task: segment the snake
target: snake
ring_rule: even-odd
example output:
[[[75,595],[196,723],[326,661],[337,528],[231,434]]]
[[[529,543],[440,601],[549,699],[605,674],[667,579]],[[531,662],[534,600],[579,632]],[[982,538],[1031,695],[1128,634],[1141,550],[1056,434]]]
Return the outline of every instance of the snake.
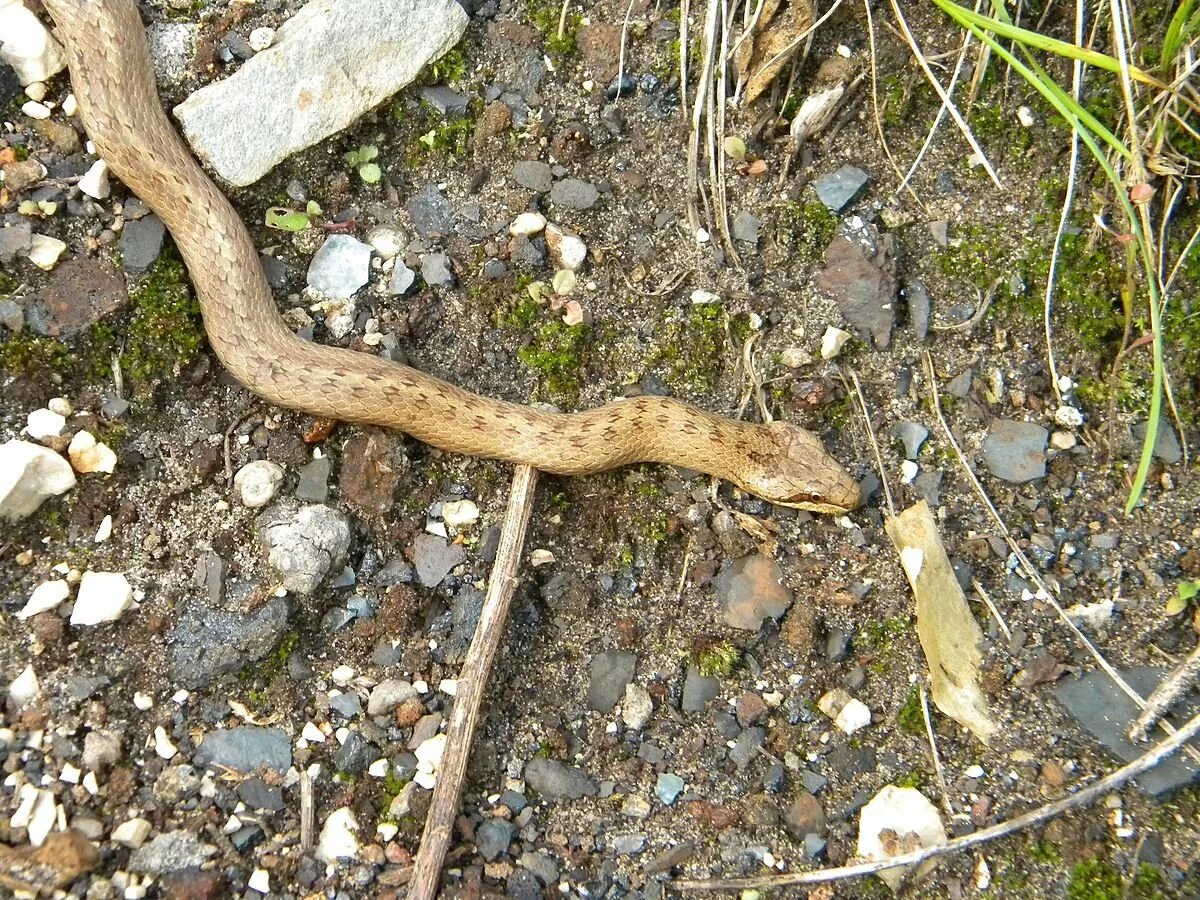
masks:
[[[84,128],[108,170],[165,222],[187,270],[198,302],[208,343],[224,368],[248,390],[271,403],[322,418],[394,428],[443,451],[500,460],[559,475],[587,475],[638,462],[668,464],[709,474],[775,504],[838,515],[861,505],[858,481],[826,451],[820,438],[797,425],[781,421],[754,423],[717,415],[674,398],[648,395],[625,398],[577,412],[558,412],[481,396],[408,366],[372,354],[304,340],[288,327],[277,307],[252,238],[237,212],[197,161],[167,117],[157,91],[144,27],[135,0],[43,0],[66,52],[72,87]]]

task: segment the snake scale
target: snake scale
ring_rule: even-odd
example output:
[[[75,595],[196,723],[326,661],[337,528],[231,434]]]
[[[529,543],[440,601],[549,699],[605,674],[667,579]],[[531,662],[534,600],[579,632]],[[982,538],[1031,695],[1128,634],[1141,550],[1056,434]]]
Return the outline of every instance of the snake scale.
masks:
[[[72,83],[86,131],[113,173],[166,223],[187,267],[200,305],[208,341],[225,368],[247,388],[272,403],[322,417],[393,427],[442,450],[527,464],[547,472],[568,475],[594,473],[637,461],[672,464],[715,475],[772,502],[828,513],[844,512],[860,505],[860,488],[847,471],[826,452],[817,436],[788,423],[752,424],[718,416],[672,398],[641,396],[574,413],[555,413],[479,396],[437,378],[369,354],[308,342],[295,335],[281,319],[250,235],[237,213],[195,160],[167,118],[157,94],[143,25],[134,0],[44,0],[67,52]]]

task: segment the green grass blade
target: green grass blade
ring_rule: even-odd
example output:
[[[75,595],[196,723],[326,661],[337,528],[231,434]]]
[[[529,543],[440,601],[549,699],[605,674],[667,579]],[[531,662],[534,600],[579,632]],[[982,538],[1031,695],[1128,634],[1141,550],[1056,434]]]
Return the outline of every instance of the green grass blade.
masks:
[[[1183,43],[1197,25],[1197,18],[1190,18],[1193,0],[1182,0],[1172,17],[1164,36],[1160,57],[1160,72],[1166,72],[1176,57]]]

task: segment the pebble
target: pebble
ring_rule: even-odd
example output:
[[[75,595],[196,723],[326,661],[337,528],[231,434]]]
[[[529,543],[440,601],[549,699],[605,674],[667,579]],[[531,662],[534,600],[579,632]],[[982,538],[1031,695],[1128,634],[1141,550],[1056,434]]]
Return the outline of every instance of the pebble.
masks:
[[[41,613],[55,609],[69,596],[70,588],[67,582],[63,580],[51,580],[40,584],[32,591],[24,607],[16,614],[19,619],[24,620]]]
[[[479,520],[480,511],[476,503],[468,499],[443,503],[441,512],[442,518],[446,525],[457,530],[461,531],[474,524]]]
[[[12,66],[20,83],[24,85],[47,81],[66,67],[66,58],[62,47],[32,11],[19,3],[0,3],[0,33],[4,33],[4,40],[0,42],[0,59]]]
[[[67,453],[73,467],[78,473],[105,473],[110,474],[114,471],[117,459],[115,453],[105,444],[96,440],[95,436],[84,429],[75,434],[68,446]]]
[[[925,426],[914,422],[902,421],[893,424],[888,431],[889,435],[900,440],[903,444],[905,449],[905,459],[910,460],[916,460],[919,454],[922,445],[928,436],[929,432]]]
[[[97,160],[79,180],[77,186],[81,192],[92,198],[99,200],[105,199],[111,195],[111,186],[109,182],[107,163],[102,160]]]
[[[916,834],[917,849],[947,842],[947,834],[936,807],[918,790],[887,785],[864,806],[860,815],[857,848],[858,855],[867,861],[879,861],[888,859],[895,854],[894,841],[896,835]],[[875,873],[897,893],[909,870],[893,868]],[[922,875],[933,869],[938,862],[930,860],[918,867],[918,874]]]
[[[305,502],[322,503],[327,502],[329,495],[329,487],[328,482],[331,472],[332,464],[328,457],[321,456],[313,459],[299,469],[297,486],[294,493],[295,498]]]
[[[725,623],[731,627],[757,632],[765,618],[779,619],[793,603],[793,592],[782,584],[783,571],[775,560],[762,554],[753,554],[738,559],[724,569],[715,581],[716,593],[721,603]]]
[[[220,558],[213,554],[217,567],[197,571],[197,580],[201,595],[193,598],[178,610],[167,631],[167,647],[170,677],[192,689],[204,686],[225,675],[239,672],[248,665],[268,655],[287,634],[292,606],[290,598],[272,595],[258,603],[252,602],[253,585],[238,582],[230,588],[238,601],[229,610],[223,607],[223,585]]]
[[[90,626],[118,620],[134,603],[133,591],[125,575],[121,573],[88,571],[82,574],[70,620],[71,625]]]
[[[467,96],[444,85],[424,86],[420,92],[421,99],[432,107],[439,113],[448,118],[456,118],[465,114],[468,109],[468,100]]]
[[[624,699],[622,705],[622,719],[627,728],[634,731],[642,730],[651,718],[654,708],[652,698],[646,689],[638,685],[631,683],[626,685]]]
[[[849,332],[834,326],[827,326],[822,338],[820,352],[822,359],[829,360],[839,355],[845,344],[852,336]]]
[[[340,860],[357,858],[359,853],[359,843],[357,835],[360,827],[353,810],[348,807],[340,807],[332,812],[323,823],[315,852],[317,859],[334,866]]]
[[[898,287],[898,271],[896,239],[893,233],[881,233],[875,226],[852,216],[840,233],[835,236],[826,249],[823,268],[816,278],[820,290],[836,301],[845,319],[862,335],[870,338],[877,350],[889,347],[896,314]]]
[[[424,238],[430,239],[444,236],[453,233],[454,213],[453,207],[434,183],[428,183],[410,198],[405,207],[417,232]]]
[[[588,694],[589,707],[602,713],[609,713],[623,697],[626,688],[633,680],[638,659],[636,653],[620,651],[607,651],[595,655],[591,661]]]
[[[286,772],[292,763],[291,743],[287,733],[282,728],[245,725],[211,731],[204,735],[193,756],[193,763],[199,767],[223,767],[246,773],[255,773],[261,766],[280,774]]]
[[[745,769],[756,756],[759,749],[764,745],[766,731],[760,727],[751,727],[743,730],[738,736],[729,752],[729,756],[739,770]]]
[[[475,840],[477,852],[486,860],[491,862],[507,851],[516,831],[516,826],[512,823],[501,819],[493,818],[485,821],[476,829]]]
[[[1076,436],[1070,432],[1060,431],[1056,431],[1050,434],[1049,444],[1052,448],[1062,451],[1069,450],[1076,446],[1077,442]]]
[[[245,507],[253,509],[264,507],[276,496],[285,476],[284,469],[276,463],[268,460],[257,460],[248,463],[240,468],[234,477],[234,487],[238,492],[240,500]]]
[[[1012,483],[1024,483],[1044,477],[1046,473],[1046,450],[1048,435],[1047,429],[1033,423],[996,418],[992,423],[983,444],[982,453],[985,464],[992,475]]]
[[[11,440],[0,445],[0,518],[15,521],[31,515],[49,497],[61,495],[75,486],[76,476],[70,465],[63,457],[49,449],[34,443],[21,440]]]
[[[734,239],[741,242],[757,245],[762,221],[746,210],[740,210],[735,215],[731,224],[731,231]]]
[[[417,697],[418,693],[408,681],[396,679],[388,679],[381,682],[374,687],[368,697],[367,714],[373,717],[385,714],[407,701]]]
[[[523,212],[517,216],[509,227],[509,233],[514,236],[521,237],[530,237],[539,233],[546,227],[547,221],[541,214],[533,212]]]
[[[66,420],[64,416],[49,409],[44,408],[33,411],[28,415],[25,433],[28,437],[38,441],[45,441],[49,439],[59,437],[66,425]]]
[[[263,26],[252,29],[248,37],[249,46],[256,52],[260,52],[270,47],[274,41],[276,32],[275,29],[268,26]]]
[[[581,268],[587,258],[587,248],[585,243],[576,235],[567,231],[555,224],[549,224],[545,230],[545,238],[550,258],[556,268],[574,272]]]
[[[372,247],[349,235],[335,234],[328,237],[314,256],[307,271],[307,284],[313,290],[327,297],[337,299],[348,299],[369,281]]]
[[[26,255],[29,260],[40,269],[48,271],[54,268],[62,254],[67,249],[67,245],[62,241],[49,236],[37,233],[32,233],[30,241],[30,245]]]
[[[557,800],[563,799],[574,800],[587,796],[596,796],[598,792],[597,786],[586,774],[576,768],[567,766],[555,760],[540,758],[536,758],[527,764],[524,771],[524,777],[531,787],[546,798]]]
[[[1083,424],[1084,418],[1083,413],[1078,409],[1072,406],[1064,405],[1059,407],[1055,410],[1054,417],[1055,422],[1059,427],[1066,428],[1078,428]]]
[[[395,259],[405,247],[405,242],[399,230],[389,226],[377,226],[366,234],[366,242],[370,244],[376,255],[385,260]]]
[[[672,805],[685,786],[684,780],[679,776],[673,773],[660,773],[657,777],[655,788],[655,796],[666,806]]]
[[[136,273],[145,272],[159,257],[165,235],[165,225],[157,215],[151,214],[139,219],[127,220],[120,236],[119,247],[121,254],[121,267],[125,272]]]
[[[870,181],[870,176],[862,170],[852,165],[845,165],[832,174],[819,177],[814,182],[814,188],[820,201],[828,208],[839,215],[846,211],[865,191]]]
[[[517,161],[513,166],[512,173],[513,180],[523,187],[536,193],[547,193],[553,185],[552,170],[548,163],[536,160]]]
[[[130,855],[127,865],[131,871],[152,875],[161,875],[171,872],[202,866],[208,858],[216,852],[216,848],[202,843],[196,835],[189,831],[178,830],[155,835],[150,841],[137,849]]]
[[[413,780],[422,787],[431,790],[437,781],[435,776],[445,749],[447,738],[445,733],[433,735],[422,741],[414,750],[417,761],[417,770]],[[420,728],[418,724],[416,731]]]
[[[466,553],[460,545],[448,543],[444,538],[423,532],[415,538],[412,550],[411,557],[419,582],[426,587],[435,587],[447,576],[452,569],[466,561]]]
[[[122,731],[114,728],[99,728],[88,732],[84,739],[81,761],[86,769],[102,773],[121,761],[123,750]]]
[[[438,252],[423,255],[420,261],[422,277],[427,284],[434,287],[441,286],[449,286],[454,279],[451,271],[447,254]]]
[[[272,507],[261,516],[258,531],[260,540],[268,551],[268,563],[281,574],[283,586],[288,590],[303,595],[311,594],[330,570],[339,569],[349,548],[351,536],[349,522],[345,515],[325,505],[315,504],[295,509],[283,506]]]
[[[40,694],[40,684],[32,664],[27,664],[25,668],[18,674],[8,686],[9,699],[19,708],[23,708],[35,701]]]
[[[575,210],[584,210],[589,209],[595,204],[599,197],[599,191],[594,185],[575,178],[565,178],[555,183],[552,188],[550,194],[551,203],[558,207]]]
[[[142,846],[149,837],[153,826],[147,819],[136,817],[123,822],[113,829],[110,837],[113,842],[132,849]]]
[[[21,109],[23,113],[31,119],[40,120],[44,120],[49,119],[52,113],[50,108],[44,104],[36,101],[31,100],[22,104]]]
[[[194,151],[222,177],[239,187],[252,184],[289,156],[347,128],[413,80],[440,50],[455,45],[462,35],[469,16],[454,0],[433,0],[412,5],[402,16],[388,0],[364,0],[348,4],[305,4],[275,34],[271,50],[253,56],[230,77],[216,81],[193,93],[173,111]],[[321,102],[297,102],[297,85],[304,85],[304,94]]]
[[[720,689],[720,683],[717,678],[703,675],[696,666],[689,666],[685,677],[681,699],[681,707],[684,712],[702,712],[710,701],[716,697]]]
[[[803,790],[789,806],[784,815],[785,826],[795,839],[801,841],[809,834],[823,835],[827,826],[826,814],[819,800],[811,793]]]
[[[1174,428],[1164,417],[1159,421],[1153,453],[1156,458],[1169,465],[1179,464],[1183,458],[1182,449]],[[1132,429],[1132,435],[1139,448],[1144,440],[1148,430],[1148,423],[1143,421],[1134,425]]]
[[[391,294],[399,296],[407,293],[415,283],[417,273],[399,260],[394,267],[390,276],[388,289]]]

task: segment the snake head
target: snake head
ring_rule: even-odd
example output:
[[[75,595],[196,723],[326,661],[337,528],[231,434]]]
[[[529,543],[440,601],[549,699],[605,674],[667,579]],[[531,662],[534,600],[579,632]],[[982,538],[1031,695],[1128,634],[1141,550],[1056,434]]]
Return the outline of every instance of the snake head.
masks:
[[[744,487],[776,504],[829,514],[845,513],[859,507],[862,502],[861,488],[851,474],[828,454],[819,438],[799,426],[777,421],[766,426],[777,447],[777,456],[762,473]]]

